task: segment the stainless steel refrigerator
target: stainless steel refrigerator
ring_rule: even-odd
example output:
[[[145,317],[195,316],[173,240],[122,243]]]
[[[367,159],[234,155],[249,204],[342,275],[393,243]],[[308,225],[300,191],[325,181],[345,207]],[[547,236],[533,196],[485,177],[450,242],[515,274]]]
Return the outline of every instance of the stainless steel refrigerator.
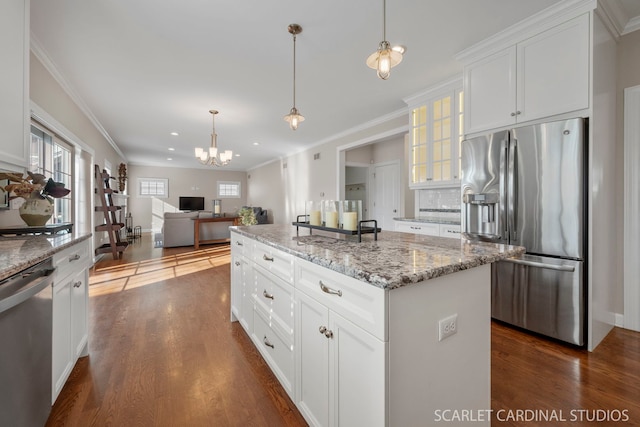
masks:
[[[492,267],[492,317],[525,329],[578,345],[584,345],[585,327],[586,204],[585,187],[586,120],[572,119],[517,128],[463,141],[461,154],[462,230],[464,236],[469,239],[525,246],[526,254],[520,258],[494,263]]]

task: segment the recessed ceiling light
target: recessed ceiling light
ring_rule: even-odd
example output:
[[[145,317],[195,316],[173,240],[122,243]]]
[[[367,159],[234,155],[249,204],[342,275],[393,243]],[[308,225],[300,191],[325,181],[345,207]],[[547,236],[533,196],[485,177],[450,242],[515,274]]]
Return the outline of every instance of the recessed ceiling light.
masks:
[[[170,134],[173,136],[177,136],[180,135],[176,132],[171,132]]]
[[[240,157],[240,154],[235,154],[235,157]]]
[[[175,148],[171,147],[167,149],[170,151],[175,151]]]
[[[253,145],[256,146],[260,145],[260,143],[258,142],[254,142]]]
[[[173,159],[169,157],[170,158],[167,158],[168,161],[172,161]]]

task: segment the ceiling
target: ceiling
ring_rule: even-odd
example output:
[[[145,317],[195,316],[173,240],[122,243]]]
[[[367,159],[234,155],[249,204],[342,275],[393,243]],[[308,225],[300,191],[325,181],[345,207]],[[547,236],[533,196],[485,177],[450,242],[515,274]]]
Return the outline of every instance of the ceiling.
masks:
[[[387,5],[387,40],[407,47],[403,62],[393,69],[389,80],[383,81],[364,62],[382,39],[382,1],[362,0],[280,0],[274,3],[262,0],[229,1],[225,0],[120,0],[98,1],[74,0],[31,0],[32,44],[48,66],[56,69],[67,87],[132,164],[166,167],[203,167],[194,159],[194,147],[209,147],[212,123],[209,109],[217,109],[216,128],[220,150],[231,149],[237,155],[226,169],[246,170],[328,140],[359,125],[406,107],[402,99],[420,92],[460,73],[462,68],[453,55],[491,35],[555,3],[560,0],[388,0]],[[294,22],[304,27],[296,43],[296,106],[306,119],[295,132],[283,119],[292,106],[293,39],[286,26]],[[625,15],[640,16],[640,0],[615,0]]]

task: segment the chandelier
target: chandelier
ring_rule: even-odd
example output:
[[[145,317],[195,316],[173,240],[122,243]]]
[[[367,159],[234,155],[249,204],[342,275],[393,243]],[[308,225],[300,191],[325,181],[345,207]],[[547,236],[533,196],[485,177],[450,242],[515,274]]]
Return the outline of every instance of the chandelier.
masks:
[[[288,122],[292,130],[296,130],[299,123],[305,120],[304,116],[299,113],[295,105],[296,85],[296,35],[302,32],[302,27],[297,24],[290,24],[287,31],[293,35],[293,106],[290,111],[288,115],[284,116],[284,120]]]
[[[217,135],[215,132],[215,116],[219,112],[216,110],[208,110],[212,114],[213,124],[211,136],[211,145],[208,150],[199,147],[195,148],[195,156],[201,164],[212,166],[224,166],[230,163],[233,154],[231,150],[226,150],[223,152],[218,153],[217,142]]]
[[[397,65],[402,61],[405,48],[401,46],[397,46],[391,47],[390,43],[386,40],[386,0],[383,0],[383,40],[379,44],[378,50],[369,56],[366,62],[367,66],[373,69],[376,69],[378,77],[384,80],[389,79],[391,68]]]

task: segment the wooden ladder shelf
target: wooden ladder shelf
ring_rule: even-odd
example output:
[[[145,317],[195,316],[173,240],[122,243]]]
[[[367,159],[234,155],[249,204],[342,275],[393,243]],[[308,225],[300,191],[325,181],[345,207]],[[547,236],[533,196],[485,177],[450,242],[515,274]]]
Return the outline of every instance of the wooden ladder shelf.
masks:
[[[122,208],[113,204],[112,194],[118,192],[110,187],[110,180],[112,179],[105,169],[101,171],[99,165],[95,165],[95,177],[96,187],[95,192],[99,197],[101,205],[95,205],[95,211],[103,213],[105,222],[95,227],[95,231],[100,232],[107,232],[109,240],[109,242],[98,247],[94,250],[96,255],[110,252],[115,260],[121,257],[129,242],[120,241],[120,231],[126,224],[117,221],[116,212]]]

